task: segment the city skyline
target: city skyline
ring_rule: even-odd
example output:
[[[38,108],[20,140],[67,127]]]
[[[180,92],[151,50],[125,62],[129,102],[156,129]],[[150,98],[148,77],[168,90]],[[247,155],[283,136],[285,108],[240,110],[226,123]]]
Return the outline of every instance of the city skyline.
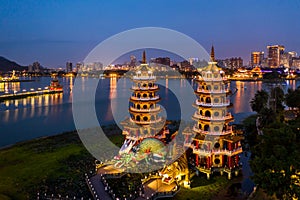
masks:
[[[287,51],[293,51],[300,52],[300,41],[297,36],[300,32],[300,27],[296,24],[300,16],[298,12],[300,5],[300,1],[290,2],[276,0],[271,3],[267,1],[253,1],[249,2],[231,1],[215,1],[211,2],[205,1],[153,1],[146,5],[137,1],[124,2],[112,1],[91,1],[87,2],[73,1],[56,2],[14,1],[0,1],[0,25],[1,29],[0,36],[0,55],[24,65],[28,65],[36,61],[47,67],[64,67],[67,61],[77,62],[83,60],[88,53],[100,42],[113,35],[129,29],[148,26],[155,26],[173,29],[181,32],[193,38],[209,51],[212,44],[218,47],[218,58],[242,57],[245,64],[251,60],[251,51],[266,51],[266,46],[275,44],[284,45]]]

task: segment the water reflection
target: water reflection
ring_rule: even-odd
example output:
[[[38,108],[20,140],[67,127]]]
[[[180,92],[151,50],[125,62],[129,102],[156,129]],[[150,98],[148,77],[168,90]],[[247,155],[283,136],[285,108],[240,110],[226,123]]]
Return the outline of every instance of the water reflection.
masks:
[[[84,78],[60,78],[59,80],[64,87],[64,94],[47,95],[3,102],[0,103],[0,124],[1,128],[0,141],[0,146],[14,143],[17,141],[53,134],[75,129],[72,114],[72,94],[74,81],[81,81],[82,85],[79,89],[81,89],[83,94],[90,89],[89,85],[94,84],[94,79]],[[128,99],[128,94],[130,94],[129,86],[133,83],[128,79],[120,79],[120,84],[116,78],[99,80],[98,93],[96,99],[97,109],[102,116],[102,123],[110,123],[114,120],[111,111],[111,99]],[[248,82],[232,81],[229,86],[233,92],[238,89],[230,98],[234,106],[230,111],[235,117],[235,123],[239,123],[241,119],[252,113],[249,103],[257,91],[262,89],[269,90],[271,84],[263,82]],[[177,119],[180,115],[178,110],[174,109],[177,105],[174,101],[174,94],[167,89],[170,88],[178,88],[178,93],[184,97],[187,97],[186,93],[186,89],[189,85],[188,81],[184,79],[160,79],[158,82],[162,81],[166,87],[158,92],[162,99],[162,103],[168,112],[168,118],[173,119]],[[19,90],[34,88],[43,88],[49,85],[51,79],[43,76],[39,81],[10,84],[6,83],[0,83],[0,92]],[[300,81],[290,80],[280,84],[285,91],[289,88],[295,89],[300,85]],[[21,134],[20,130],[28,130],[25,134]],[[191,81],[191,86],[196,86],[195,81]],[[115,104],[119,108],[126,105]],[[190,116],[183,116],[187,119],[190,119]],[[191,109],[194,113],[194,109],[191,104]]]

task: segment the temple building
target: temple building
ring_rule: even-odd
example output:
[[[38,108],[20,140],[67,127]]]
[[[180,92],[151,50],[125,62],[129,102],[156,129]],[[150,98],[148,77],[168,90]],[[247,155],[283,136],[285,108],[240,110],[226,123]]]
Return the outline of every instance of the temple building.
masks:
[[[230,180],[232,172],[239,173],[239,155],[242,151],[241,141],[243,137],[234,132],[230,123],[234,121],[233,116],[226,110],[233,104],[231,104],[228,96],[230,92],[227,87],[224,72],[217,65],[214,55],[214,49],[212,46],[211,55],[211,59],[207,67],[206,67],[200,71],[200,75],[197,77],[198,87],[195,91],[195,93],[198,97],[194,104],[197,109],[192,118],[196,122],[191,131],[184,131],[185,139],[185,146],[190,148],[190,160],[200,172],[206,173],[208,179],[213,172],[227,173]]]
[[[160,101],[160,97],[156,94],[159,88],[155,83],[157,78],[153,74],[153,70],[149,67],[146,61],[146,55],[144,50],[142,64],[135,69],[135,74],[132,78],[133,84],[132,88],[133,93],[129,100],[130,102],[129,110],[130,114],[130,118],[123,121],[121,124],[123,126],[123,130],[122,134],[126,137],[123,145],[121,148],[120,153],[127,153],[131,150],[133,146],[138,145],[143,139],[148,138],[154,138],[163,141],[169,131],[164,127],[165,119],[158,115],[161,111],[161,107],[156,104]]]

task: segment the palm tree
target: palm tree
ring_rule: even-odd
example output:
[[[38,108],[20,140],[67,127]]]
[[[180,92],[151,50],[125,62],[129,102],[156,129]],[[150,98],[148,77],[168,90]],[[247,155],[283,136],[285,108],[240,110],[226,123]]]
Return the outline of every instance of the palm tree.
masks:
[[[260,113],[262,109],[267,107],[268,100],[269,96],[267,92],[264,90],[259,90],[261,91],[257,91],[257,94],[256,92],[255,96],[250,102],[252,110],[258,113]]]

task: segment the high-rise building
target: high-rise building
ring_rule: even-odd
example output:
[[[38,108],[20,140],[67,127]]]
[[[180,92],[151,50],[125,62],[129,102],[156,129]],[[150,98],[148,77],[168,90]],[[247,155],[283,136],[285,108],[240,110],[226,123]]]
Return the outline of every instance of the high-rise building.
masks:
[[[280,66],[285,66],[283,67],[289,68],[292,63],[291,54],[287,53],[289,52],[285,52],[281,54],[280,57]]]
[[[170,58],[168,57],[160,57],[150,60],[155,63],[164,65],[169,66],[170,66]]]
[[[73,71],[72,62],[67,62],[66,65],[66,70],[67,74],[68,72],[72,72]]]
[[[254,52],[252,52],[251,55],[251,61],[250,65],[253,67],[259,65],[261,65],[264,59],[264,52],[256,51]]]
[[[283,45],[269,45],[271,46],[267,46],[268,52],[268,66],[272,68],[278,68],[280,65],[280,54],[281,56],[284,52],[285,48]]]
[[[293,51],[289,51],[291,52],[287,52],[291,55],[291,58],[297,57],[297,52]]]
[[[294,57],[293,59],[292,57],[292,62],[291,66],[292,68],[300,70],[300,57]]]
[[[237,69],[243,67],[243,59],[240,57],[231,57],[233,58],[228,58],[221,60],[216,61],[220,64],[220,66],[225,68],[232,69]]]

